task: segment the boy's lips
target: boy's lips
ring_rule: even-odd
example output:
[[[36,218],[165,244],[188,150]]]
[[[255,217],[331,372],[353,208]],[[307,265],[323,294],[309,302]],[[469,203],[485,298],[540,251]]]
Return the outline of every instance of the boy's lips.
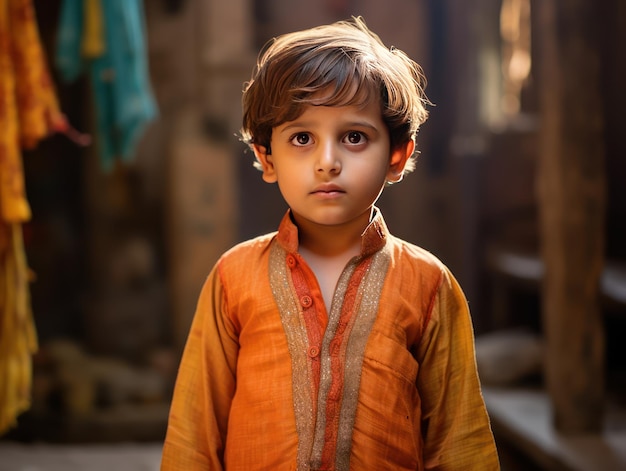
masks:
[[[331,196],[340,194],[345,193],[345,190],[339,186],[335,184],[329,183],[325,183],[327,184],[322,184],[315,187],[311,193],[312,194],[324,196],[325,195]]]

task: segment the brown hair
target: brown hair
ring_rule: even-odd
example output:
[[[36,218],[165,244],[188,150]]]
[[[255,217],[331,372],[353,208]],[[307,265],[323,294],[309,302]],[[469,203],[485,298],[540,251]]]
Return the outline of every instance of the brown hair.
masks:
[[[246,85],[243,96],[243,123],[241,134],[244,142],[269,147],[273,128],[300,116],[305,105],[342,106],[347,105],[364,105],[374,96],[380,100],[382,117],[389,130],[392,149],[404,144],[415,137],[419,127],[427,118],[426,106],[428,102],[424,93],[425,79],[421,67],[399,49],[385,47],[379,37],[368,28],[361,17],[284,35],[269,41],[261,51],[252,78]]]

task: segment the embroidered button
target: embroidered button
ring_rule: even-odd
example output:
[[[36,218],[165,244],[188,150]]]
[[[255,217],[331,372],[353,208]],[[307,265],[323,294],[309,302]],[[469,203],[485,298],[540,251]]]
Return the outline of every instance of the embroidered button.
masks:
[[[307,308],[311,306],[313,302],[310,296],[306,295],[305,295],[300,298],[301,305],[305,308]]]
[[[316,346],[310,346],[308,350],[308,354],[310,358],[314,358],[318,356],[319,354],[319,348]]]
[[[286,260],[287,264],[290,268],[294,268],[295,267],[297,263],[295,257],[292,255],[288,255]]]

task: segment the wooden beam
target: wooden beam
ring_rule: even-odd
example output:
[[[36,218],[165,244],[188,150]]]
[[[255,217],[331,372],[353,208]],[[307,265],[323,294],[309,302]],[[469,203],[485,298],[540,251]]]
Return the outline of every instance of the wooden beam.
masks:
[[[562,433],[578,433],[600,431],[603,423],[604,397],[604,332],[600,308],[599,282],[604,260],[604,237],[606,186],[600,71],[601,67],[598,12],[597,3],[584,0],[543,0],[536,3],[539,39],[537,46],[542,118],[538,179],[543,257],[546,268],[543,289],[543,320],[547,344],[546,373],[548,390],[554,405],[554,426]]]

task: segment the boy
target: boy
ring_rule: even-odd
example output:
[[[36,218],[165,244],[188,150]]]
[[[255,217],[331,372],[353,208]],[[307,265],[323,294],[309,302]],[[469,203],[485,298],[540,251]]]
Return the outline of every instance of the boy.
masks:
[[[498,460],[476,372],[472,327],[463,293],[447,268],[430,253],[391,236],[375,203],[386,184],[399,182],[412,163],[417,128],[427,118],[420,67],[399,50],[386,48],[360,18],[278,37],[261,53],[255,74],[244,92],[242,135],[253,151],[266,183],[277,183],[289,209],[276,232],[238,245],[222,256],[204,284],[179,371],[162,458],[162,470],[437,470],[498,470]]]

